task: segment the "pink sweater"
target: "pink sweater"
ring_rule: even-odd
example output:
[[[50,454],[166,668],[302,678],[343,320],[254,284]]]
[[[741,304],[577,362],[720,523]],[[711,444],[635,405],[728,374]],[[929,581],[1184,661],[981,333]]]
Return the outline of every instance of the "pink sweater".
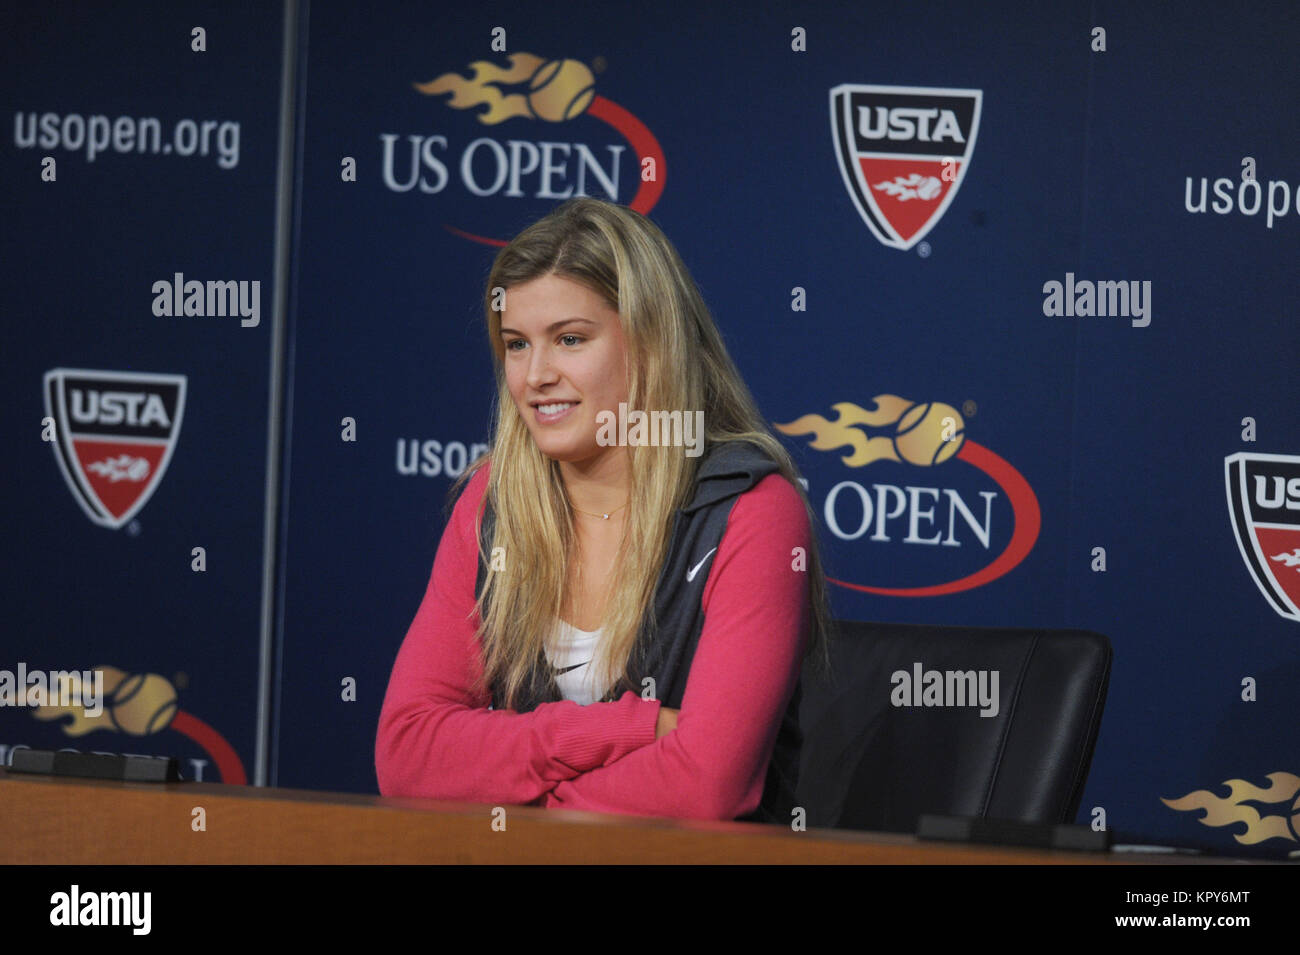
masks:
[[[482,669],[481,650],[473,635],[478,618],[473,599],[478,564],[473,522],[489,476],[485,466],[472,478],[456,504],[437,551],[428,588],[394,663],[378,726],[375,765],[381,794],[696,819],[735,819],[759,805],[781,718],[793,693],[808,633],[809,581],[794,548],[810,548],[810,528],[799,493],[781,474],[770,474],[735,501],[718,552],[713,555],[703,596],[705,621],[689,672],[676,730],[655,739],[660,703],[629,691],[616,701],[582,705],[568,700],[542,704],[527,713],[488,709],[490,696],[473,697],[468,689]]]

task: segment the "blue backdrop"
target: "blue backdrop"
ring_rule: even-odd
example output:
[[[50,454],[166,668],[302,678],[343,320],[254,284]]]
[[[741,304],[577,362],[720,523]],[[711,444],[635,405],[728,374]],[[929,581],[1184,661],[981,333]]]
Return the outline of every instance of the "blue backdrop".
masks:
[[[373,737],[390,666],[426,586],[450,484],[486,441],[493,378],[479,301],[499,244],[573,194],[611,198],[647,213],[679,247],[764,414],[780,431],[809,483],[838,617],[930,623],[1092,628],[1116,648],[1109,698],[1080,818],[1167,841],[1300,847],[1297,641],[1300,637],[1300,489],[1273,509],[1255,455],[1280,455],[1278,474],[1300,476],[1296,255],[1300,248],[1295,6],[1278,1],[1223,18],[1213,3],[1186,3],[1177,14],[1130,5],[760,4],[743,17],[682,2],[624,11],[601,3],[465,5],[308,3],[298,8],[287,114],[281,112],[284,11],[278,4],[31,5],[3,14],[4,99],[15,129],[0,151],[7,210],[1,283],[7,331],[4,419],[17,448],[18,493],[7,498],[9,615],[0,667],[91,668],[149,675],[146,716],[118,712],[78,738],[27,709],[0,709],[0,747],[58,745],[185,756],[210,779],[374,792]],[[45,407],[45,374],[56,369],[184,376],[184,412],[171,438],[138,437],[115,466]],[[184,280],[260,282],[260,318],[155,315],[153,283]],[[950,421],[958,453],[937,464],[906,452],[899,417],[915,403]],[[145,504],[119,528],[91,520],[59,457],[99,467],[96,487]],[[277,162],[288,167],[287,282],[275,286]],[[1140,298],[1098,297],[1105,314],[1079,315],[1082,283],[1118,283]],[[1237,531],[1226,462],[1246,454]],[[99,115],[111,133],[92,160],[86,136]],[[267,508],[276,530],[269,591],[264,582]],[[894,450],[851,457],[868,435]],[[165,471],[142,449],[171,446]],[[1194,807],[1234,824],[1209,828]],[[841,446],[812,448],[823,431]],[[278,153],[281,122],[293,147]]]

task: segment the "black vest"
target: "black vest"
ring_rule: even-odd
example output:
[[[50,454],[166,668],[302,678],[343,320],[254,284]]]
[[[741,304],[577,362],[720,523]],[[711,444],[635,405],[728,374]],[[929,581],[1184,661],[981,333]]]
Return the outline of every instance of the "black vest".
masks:
[[[654,602],[657,627],[643,625],[625,677],[604,699],[616,699],[628,689],[641,693],[644,676],[653,678],[656,697],[667,707],[680,709],[689,671],[704,621],[702,598],[714,557],[722,539],[731,510],[738,496],[779,468],[761,447],[747,441],[730,441],[711,446],[700,463],[691,501],[676,512],[667,556],[656,587]],[[759,808],[741,819],[789,826],[792,808],[797,804],[795,793],[802,736],[797,719],[802,689],[799,681],[782,720]],[[527,713],[542,703],[564,699],[545,661],[538,670],[548,676],[538,685],[525,688],[515,711]],[[495,517],[490,502],[485,503],[481,534],[485,547],[490,546]],[[488,568],[480,553],[475,595],[481,594]],[[500,685],[492,685],[492,705],[499,709],[503,695]]]

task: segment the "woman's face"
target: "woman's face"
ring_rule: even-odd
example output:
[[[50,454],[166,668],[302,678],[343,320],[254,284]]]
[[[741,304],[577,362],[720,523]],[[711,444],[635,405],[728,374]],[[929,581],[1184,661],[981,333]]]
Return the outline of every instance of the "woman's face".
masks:
[[[617,416],[619,403],[628,401],[626,351],[619,313],[588,287],[555,275],[547,275],[507,289],[501,324],[506,380],[513,400],[541,452],[552,459],[573,463],[589,462],[618,449],[597,444],[597,413],[607,410]],[[571,405],[557,414],[545,414],[538,406]]]

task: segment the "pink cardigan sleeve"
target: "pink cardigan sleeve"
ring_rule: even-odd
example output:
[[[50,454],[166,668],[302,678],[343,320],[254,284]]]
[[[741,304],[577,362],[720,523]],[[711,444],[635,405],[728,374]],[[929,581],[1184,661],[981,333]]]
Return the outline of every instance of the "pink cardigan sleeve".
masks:
[[[758,806],[783,713],[793,695],[808,634],[809,589],[807,573],[797,561],[795,548],[809,549],[811,529],[799,493],[782,475],[772,474],[740,497],[733,507],[703,595],[705,621],[689,673],[676,730],[612,763],[559,783],[544,799],[545,807],[685,818],[728,820],[750,813]]]
[[[583,706],[571,701],[548,702],[527,713],[487,709],[491,697],[474,698],[468,690],[482,669],[481,650],[473,634],[478,618],[473,601],[478,562],[475,540],[475,516],[487,482],[486,466],[472,478],[456,504],[438,547],[428,587],[393,666],[378,725],[374,762],[381,794],[493,803],[525,804],[536,801],[561,781],[606,764],[654,741],[659,704],[629,691],[616,701]]]

